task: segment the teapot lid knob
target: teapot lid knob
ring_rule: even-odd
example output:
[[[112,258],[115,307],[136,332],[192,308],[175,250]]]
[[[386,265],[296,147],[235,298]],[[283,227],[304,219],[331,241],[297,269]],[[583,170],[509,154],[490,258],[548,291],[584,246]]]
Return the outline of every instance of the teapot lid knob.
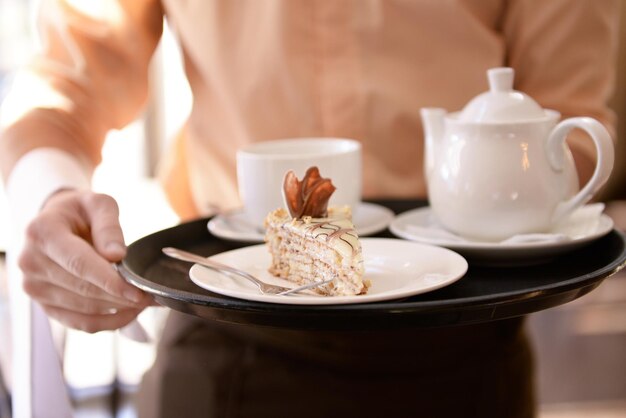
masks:
[[[487,75],[489,86],[489,91],[483,93],[472,99],[456,117],[459,121],[478,123],[491,123],[524,122],[539,120],[544,118],[546,114],[536,101],[529,96],[513,88],[514,76],[514,68],[504,67],[487,69]]]
[[[513,68],[507,67],[501,67],[499,68],[493,68],[488,70],[487,72],[490,91],[495,92],[508,92],[513,91],[514,72]]]

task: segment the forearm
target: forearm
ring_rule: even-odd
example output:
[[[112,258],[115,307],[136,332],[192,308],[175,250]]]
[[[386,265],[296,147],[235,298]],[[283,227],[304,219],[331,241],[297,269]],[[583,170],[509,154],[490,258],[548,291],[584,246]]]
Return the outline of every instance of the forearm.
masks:
[[[89,171],[100,162],[100,151],[108,130],[121,128],[133,120],[139,115],[147,96],[148,65],[162,30],[162,11],[156,0],[114,0],[101,15],[92,15],[81,9],[85,5],[57,0],[49,0],[42,3],[41,24],[42,48],[25,70],[19,73],[3,105],[0,141],[0,167],[3,178],[7,179],[16,163],[26,153],[40,147],[53,147],[70,153]],[[115,10],[117,15],[105,14],[106,10]]]
[[[74,156],[76,163],[81,165],[84,172],[89,175],[99,160],[99,140],[92,144],[80,140],[81,136],[75,132],[77,128],[72,126],[67,115],[63,115],[61,111],[48,109],[36,109],[18,121],[3,130],[0,145],[0,166],[3,178],[8,181],[10,174],[21,157],[38,148],[54,148]],[[100,135],[104,138],[104,131]]]

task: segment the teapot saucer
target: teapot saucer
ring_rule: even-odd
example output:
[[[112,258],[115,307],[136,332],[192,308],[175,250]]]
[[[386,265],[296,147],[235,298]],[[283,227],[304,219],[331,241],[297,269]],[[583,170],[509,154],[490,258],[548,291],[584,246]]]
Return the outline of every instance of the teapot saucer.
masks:
[[[602,203],[597,203],[584,206],[573,213],[569,219],[562,222],[546,233],[540,234],[528,234],[516,236],[504,241],[498,242],[479,241],[460,236],[447,230],[441,225],[432,212],[430,207],[422,207],[405,212],[396,216],[389,226],[390,231],[395,235],[401,238],[413,241],[445,247],[461,254],[477,264],[506,266],[507,265],[536,264],[543,263],[560,254],[577,249],[609,233],[613,228],[613,221],[608,215],[601,213],[604,207]]]

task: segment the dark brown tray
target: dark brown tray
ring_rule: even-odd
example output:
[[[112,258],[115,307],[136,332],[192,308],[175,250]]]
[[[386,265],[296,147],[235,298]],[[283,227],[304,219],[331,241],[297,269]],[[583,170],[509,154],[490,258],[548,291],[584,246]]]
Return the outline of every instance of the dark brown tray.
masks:
[[[157,232],[140,239],[129,246],[127,256],[118,266],[123,277],[131,283],[153,295],[158,303],[176,310],[212,320],[267,326],[306,329],[370,329],[412,327],[431,327],[477,323],[521,316],[567,303],[593,290],[605,279],[626,265],[626,236],[616,230],[584,247],[560,256],[540,265],[508,267],[488,267],[471,264],[465,277],[450,286],[428,293],[400,300],[376,303],[320,306],[275,304],[242,300],[224,296],[204,290],[191,282],[188,275],[190,264],[167,258],[161,252],[162,247],[175,246],[207,256],[247,245],[213,237],[207,230],[208,219],[200,219]],[[423,205],[421,201],[379,201],[398,213]],[[392,237],[388,230],[376,236]]]

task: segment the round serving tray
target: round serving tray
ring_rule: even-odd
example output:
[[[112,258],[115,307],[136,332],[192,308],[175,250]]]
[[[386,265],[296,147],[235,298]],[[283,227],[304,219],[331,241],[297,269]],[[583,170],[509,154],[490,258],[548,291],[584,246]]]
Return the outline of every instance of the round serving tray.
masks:
[[[485,322],[525,315],[569,302],[591,291],[603,281],[626,265],[626,236],[615,229],[607,235],[583,247],[550,260],[542,264],[510,267],[492,267],[470,264],[467,274],[459,281],[447,287],[428,293],[404,299],[377,303],[338,305],[290,305],[248,301],[224,296],[207,291],[195,285],[189,278],[190,264],[169,258],[162,254],[161,247],[174,246],[208,256],[247,245],[214,237],[207,230],[208,219],[199,219],[151,234],[129,245],[127,256],[117,267],[126,280],[154,296],[158,303],[176,310],[208,319],[233,323],[304,329],[346,329],[355,330],[445,326]],[[377,201],[398,213],[423,205],[421,201]],[[393,237],[387,230],[376,236]]]

